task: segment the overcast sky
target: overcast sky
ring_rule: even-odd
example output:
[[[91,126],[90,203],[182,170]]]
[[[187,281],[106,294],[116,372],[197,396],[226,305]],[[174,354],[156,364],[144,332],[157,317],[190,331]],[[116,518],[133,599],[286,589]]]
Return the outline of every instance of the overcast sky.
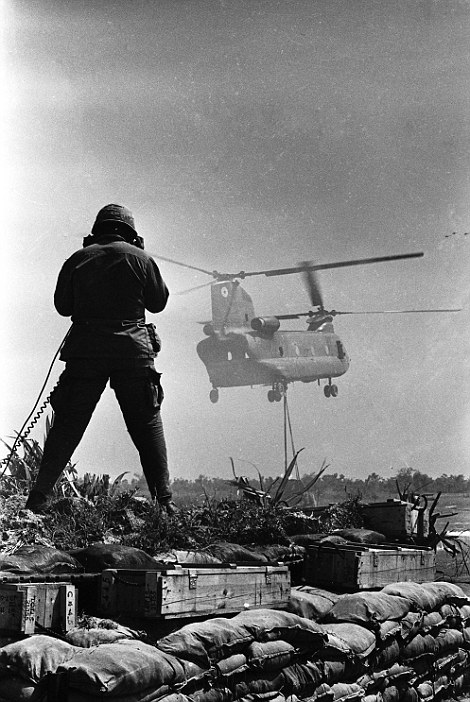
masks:
[[[131,207],[148,251],[204,268],[233,271],[288,266],[307,259],[323,262],[424,250],[424,259],[324,272],[321,279],[326,305],[338,309],[465,307],[461,314],[337,318],[334,325],[352,359],[350,371],[338,381],[339,398],[327,400],[316,384],[290,386],[288,393],[295,447],[302,449],[300,472],[313,472],[325,457],[334,471],[357,477],[375,471],[387,477],[406,464],[434,475],[470,472],[470,342],[468,300],[470,261],[470,1],[466,0],[124,0],[2,1],[5,159],[2,214],[2,315],[4,328],[0,436],[5,439],[20,428],[34,404],[51,361],[70,323],[54,311],[52,297],[58,270],[90,230],[97,210],[111,201]],[[163,413],[173,477],[231,476],[229,457],[235,458],[237,471],[255,478],[254,463],[265,476],[280,473],[284,464],[282,403],[268,404],[265,387],[222,389],[216,406],[209,402],[210,382],[194,347],[203,336],[199,321],[210,318],[210,296],[207,288],[182,297],[173,293],[206,282],[204,275],[161,262],[161,270],[173,294],[165,313],[148,317],[157,324],[165,345],[157,363],[166,393]],[[74,457],[80,472],[141,472],[113,394],[108,388]],[[259,315],[308,310],[308,298],[298,277],[245,280]],[[48,387],[52,388],[64,365],[56,362]],[[31,435],[42,440],[42,420]]]

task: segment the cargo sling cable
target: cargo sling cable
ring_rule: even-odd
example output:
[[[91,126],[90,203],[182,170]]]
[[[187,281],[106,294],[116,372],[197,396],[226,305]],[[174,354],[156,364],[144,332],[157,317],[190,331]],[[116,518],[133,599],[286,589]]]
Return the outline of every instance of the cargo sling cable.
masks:
[[[20,441],[26,439],[29,434],[49,404],[51,392],[46,398],[35,415],[32,419],[29,425],[28,424],[39,403],[50,376],[54,365],[65,342],[71,331],[72,327],[70,327],[60,344],[53,358],[38,396],[32,409],[22,426],[15,439],[12,447],[7,457],[0,462],[5,464],[3,469],[0,474],[1,479],[9,467],[13,457],[17,452],[17,447]]]

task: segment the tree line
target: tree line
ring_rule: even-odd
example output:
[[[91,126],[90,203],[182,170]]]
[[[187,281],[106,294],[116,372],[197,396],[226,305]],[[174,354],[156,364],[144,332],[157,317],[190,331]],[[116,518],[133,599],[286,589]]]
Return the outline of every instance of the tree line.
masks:
[[[470,495],[470,478],[462,474],[450,475],[445,473],[438,477],[432,477],[425,473],[410,467],[400,469],[390,476],[385,477],[373,472],[364,478],[353,478],[337,472],[330,473],[326,471],[317,481],[312,489],[303,495],[301,506],[319,506],[341,502],[350,497],[358,498],[363,502],[375,502],[412,494],[415,495],[445,493]],[[200,475],[193,480],[176,478],[172,481],[172,488],[175,500],[182,505],[198,505],[208,500],[232,500],[240,497],[240,490],[228,479]],[[270,486],[274,491],[279,482],[279,478],[271,477],[256,478],[250,477],[245,478],[252,487],[269,493]],[[292,494],[297,493],[312,480],[315,474],[304,474],[301,480],[290,479],[285,494],[286,499]],[[133,480],[122,482],[121,489],[139,489],[140,494],[146,492],[145,480],[140,476],[135,476]]]

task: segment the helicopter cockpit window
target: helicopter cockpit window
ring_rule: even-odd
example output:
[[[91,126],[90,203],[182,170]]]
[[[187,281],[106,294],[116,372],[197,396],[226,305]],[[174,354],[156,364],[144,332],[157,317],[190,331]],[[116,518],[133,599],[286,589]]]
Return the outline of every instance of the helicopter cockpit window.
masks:
[[[338,358],[341,360],[345,358],[345,351],[342,342],[338,340],[336,343],[337,343],[337,346]]]
[[[284,350],[282,346],[280,346],[279,349],[279,354],[282,358],[284,354]]]

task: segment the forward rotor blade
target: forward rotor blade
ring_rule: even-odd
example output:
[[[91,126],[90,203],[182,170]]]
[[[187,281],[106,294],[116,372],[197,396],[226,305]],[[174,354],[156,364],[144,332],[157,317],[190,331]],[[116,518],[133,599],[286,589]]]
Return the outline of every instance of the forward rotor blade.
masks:
[[[189,269],[198,271],[214,277],[214,271],[209,271],[205,269],[188,264],[177,261],[170,258],[164,257],[160,255],[151,254],[154,258],[168,262]]]
[[[200,285],[174,293],[176,295],[183,295],[188,294],[196,290],[204,288],[213,285],[213,281],[211,281]]]
[[[175,264],[189,269],[198,271],[210,276],[219,281],[230,280],[237,278],[243,279],[249,277],[263,275],[267,277],[293,274],[302,272],[322,270],[385,262],[413,258],[419,258],[423,256],[423,252],[413,253],[351,260],[321,264],[306,263],[292,268],[273,269],[247,272],[243,271],[236,273],[221,273],[217,271],[212,271],[180,262],[170,258],[152,254],[157,260],[161,260]]]
[[[361,259],[351,260],[321,264],[311,264],[307,266],[303,265],[290,268],[276,269],[253,272],[241,272],[240,277],[247,277],[257,275],[264,275],[268,277],[273,276],[293,274],[309,270],[314,271],[368,264],[393,261],[398,260],[414,258],[419,258],[424,256],[423,252],[413,253]]]

